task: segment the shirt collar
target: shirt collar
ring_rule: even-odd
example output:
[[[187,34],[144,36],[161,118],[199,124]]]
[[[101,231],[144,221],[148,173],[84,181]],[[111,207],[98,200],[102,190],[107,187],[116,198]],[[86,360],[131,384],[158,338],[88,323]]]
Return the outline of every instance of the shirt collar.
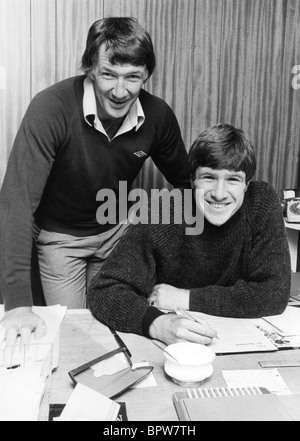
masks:
[[[91,126],[94,126],[96,130],[100,131],[107,136],[107,134],[97,114],[97,109],[96,98],[95,94],[92,80],[87,76],[84,81],[83,109],[84,117],[85,121]],[[145,115],[141,104],[139,98],[137,99],[130,109],[122,125],[118,131],[114,138],[135,128],[135,132],[141,127],[145,120]]]

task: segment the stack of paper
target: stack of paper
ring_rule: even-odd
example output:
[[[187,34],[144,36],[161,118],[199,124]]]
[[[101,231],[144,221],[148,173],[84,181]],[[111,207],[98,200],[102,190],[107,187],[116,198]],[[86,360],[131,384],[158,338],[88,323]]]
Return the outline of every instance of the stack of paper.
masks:
[[[75,388],[71,396],[57,421],[116,421],[117,419],[120,408],[119,404],[90,388],[78,383]]]
[[[282,314],[278,315],[265,317],[261,319],[253,319],[252,322],[276,345],[278,349],[288,348],[295,347],[293,348],[300,347],[300,309],[292,306],[288,306]]]
[[[283,314],[256,319],[248,319],[221,317],[209,315],[197,312],[190,312],[189,315],[193,317],[196,321],[207,324],[217,331],[217,336],[210,345],[211,349],[217,354],[248,352],[273,351],[277,351],[278,349],[292,347],[300,347],[300,308],[288,306]]]
[[[214,316],[192,311],[191,314],[195,320],[209,325],[209,326],[217,331],[217,336],[210,345],[210,347],[216,354],[235,353],[269,351],[276,351],[277,347],[248,319],[243,319],[223,317]]]
[[[40,365],[24,367],[13,369],[0,368],[0,421],[31,421],[44,420],[48,419],[49,407],[50,379],[50,373],[48,370],[48,375],[42,375]]]
[[[42,339],[36,341],[32,333],[30,345],[21,345],[18,337],[16,346],[6,346],[5,342],[0,349],[0,421],[29,421],[44,420],[48,419],[49,409],[49,401],[51,374],[52,370],[58,366],[59,358],[59,334],[60,326],[67,308],[57,305],[49,307],[34,307],[33,311],[44,319],[48,332]],[[5,313],[2,304],[0,310],[0,320]]]
[[[30,347],[26,349],[26,365],[31,361],[36,362],[38,357],[40,361],[48,357],[49,344],[52,346],[52,370],[58,366],[59,356],[59,347],[60,327],[66,312],[66,308],[59,305],[53,305],[55,306],[43,307],[33,307],[33,312],[41,317],[45,321],[47,328],[47,334],[39,340],[35,340],[34,334],[31,334]],[[15,357],[10,360],[11,365],[19,364],[19,358],[24,355],[24,349],[21,345],[18,337],[15,348],[11,353]],[[5,342],[0,349],[0,366],[4,364],[4,359],[7,355],[4,350],[5,346]],[[4,306],[0,304],[0,321],[4,314]]]

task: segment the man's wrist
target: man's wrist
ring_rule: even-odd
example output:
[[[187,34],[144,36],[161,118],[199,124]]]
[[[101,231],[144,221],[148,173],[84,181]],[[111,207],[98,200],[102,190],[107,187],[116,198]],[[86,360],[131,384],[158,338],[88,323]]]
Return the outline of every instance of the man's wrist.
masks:
[[[147,337],[148,338],[154,338],[150,336],[150,326],[151,328],[153,322],[159,317],[166,314],[157,308],[150,306],[146,311],[143,317],[142,322],[142,330],[143,336]]]
[[[149,338],[154,339],[161,340],[159,341],[164,341],[164,337],[163,339],[164,333],[165,323],[168,318],[169,318],[168,314],[163,314],[163,315],[156,318],[150,325],[148,335],[149,333]]]

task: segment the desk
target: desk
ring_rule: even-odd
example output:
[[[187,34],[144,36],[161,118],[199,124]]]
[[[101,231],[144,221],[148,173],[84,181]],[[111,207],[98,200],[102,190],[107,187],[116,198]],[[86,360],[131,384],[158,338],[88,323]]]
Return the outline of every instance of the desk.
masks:
[[[108,329],[93,318],[88,310],[68,310],[61,326],[60,345],[60,356],[59,365],[52,378],[51,403],[66,403],[72,392],[74,386],[67,373],[76,367],[97,357],[103,353],[113,349],[118,346]],[[156,387],[136,389],[131,389],[116,398],[116,401],[126,401],[128,421],[179,421],[172,400],[172,396],[175,391],[181,390],[180,386],[176,385],[165,374],[163,369],[164,355],[150,340],[138,335],[119,333],[131,352],[133,362],[148,361],[154,368],[153,373],[157,383]],[[259,361],[290,360],[300,360],[300,350],[285,350],[276,352],[226,355],[217,357],[214,363],[214,372],[211,378],[204,383],[204,387],[215,387],[226,386],[221,370],[226,369],[260,369]],[[300,368],[280,368],[279,372],[289,388],[294,393],[300,393]]]

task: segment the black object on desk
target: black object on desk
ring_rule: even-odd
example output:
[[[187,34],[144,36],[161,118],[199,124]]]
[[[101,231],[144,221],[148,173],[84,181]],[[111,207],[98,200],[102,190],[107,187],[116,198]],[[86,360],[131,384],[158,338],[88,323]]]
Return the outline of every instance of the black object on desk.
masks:
[[[59,418],[65,406],[65,404],[50,404],[49,411],[49,421],[55,421],[55,419]],[[127,411],[125,402],[118,402],[119,406],[120,404],[120,409],[116,421],[128,421]]]
[[[137,383],[141,381],[152,372],[153,368],[152,366],[143,366],[134,368],[131,359],[131,354],[123,341],[114,330],[113,334],[120,347],[72,370],[68,373],[72,380],[75,384],[80,383],[102,394],[111,399],[121,394]],[[123,354],[127,366],[123,369],[115,373],[108,375],[104,374],[100,376],[95,376],[95,365],[100,363],[113,357],[118,354]]]

